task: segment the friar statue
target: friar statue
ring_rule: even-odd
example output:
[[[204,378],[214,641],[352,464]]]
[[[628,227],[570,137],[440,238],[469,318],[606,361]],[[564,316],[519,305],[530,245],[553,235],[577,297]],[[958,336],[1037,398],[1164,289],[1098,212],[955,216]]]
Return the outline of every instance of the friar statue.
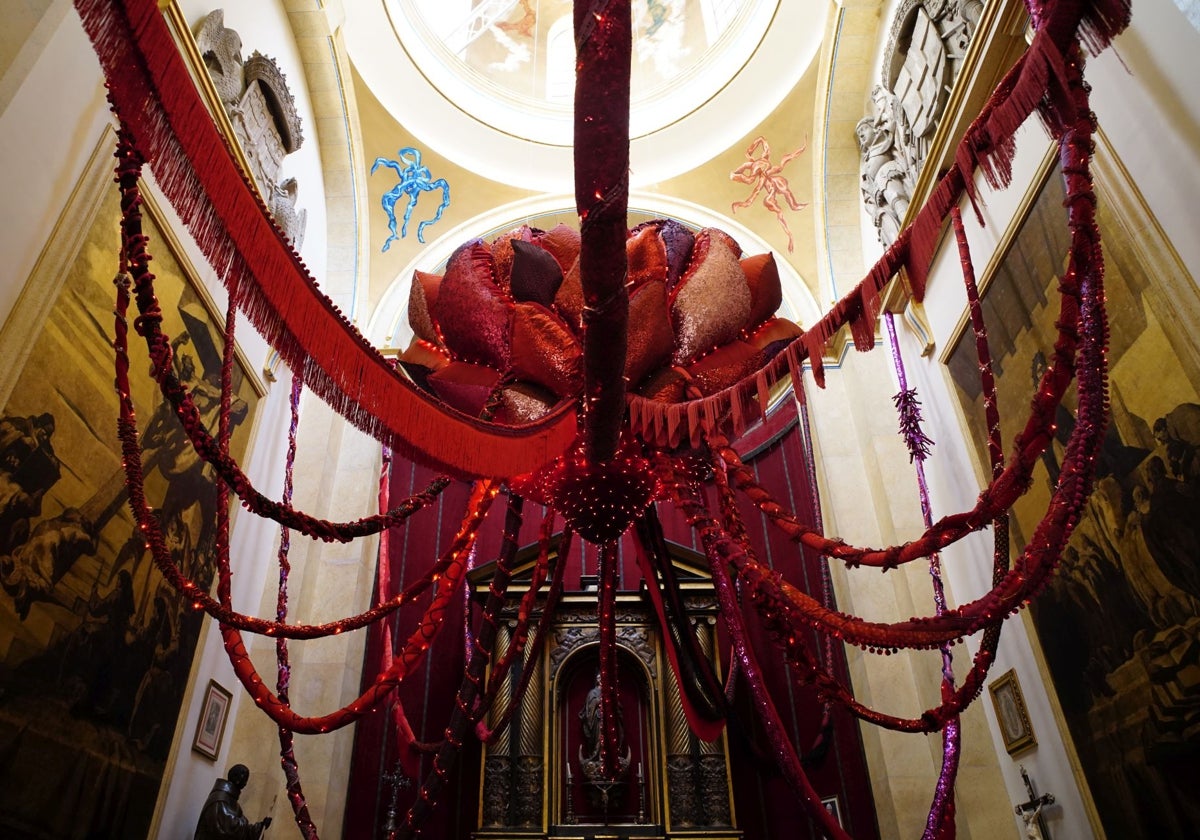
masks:
[[[238,799],[249,778],[249,769],[241,764],[236,764],[228,770],[226,779],[217,779],[200,813],[193,840],[257,840],[271,823],[271,817],[265,817],[257,823],[250,823],[243,814]]]

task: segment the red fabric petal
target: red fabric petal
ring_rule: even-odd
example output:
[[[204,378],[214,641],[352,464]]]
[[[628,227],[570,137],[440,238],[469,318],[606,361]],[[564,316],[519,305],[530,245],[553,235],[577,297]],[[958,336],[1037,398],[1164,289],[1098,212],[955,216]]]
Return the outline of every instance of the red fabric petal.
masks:
[[[417,337],[399,357],[400,361],[409,364],[416,364],[433,371],[445,366],[451,361],[448,355],[443,349]]]
[[[785,318],[772,318],[750,332],[746,340],[757,349],[764,349],[773,344],[785,341],[789,342],[803,334],[803,330],[796,324]]]
[[[742,259],[740,263],[745,274],[751,295],[751,312],[747,323],[752,326],[760,324],[773,316],[782,302],[781,283],[778,268],[773,253],[769,252]]]
[[[666,280],[668,270],[667,253],[666,248],[657,228],[650,226],[639,229],[627,242],[626,247],[628,265],[627,284],[631,289],[635,289],[649,282]]]
[[[428,383],[440,399],[449,405],[471,416],[478,417],[495,387],[500,379],[500,372],[488,367],[457,361],[453,361],[428,376]]]
[[[686,389],[689,381],[687,376],[680,369],[672,367],[664,367],[648,376],[641,384],[637,390],[638,394],[652,400],[671,403],[682,402],[686,397]]]
[[[408,316],[409,322],[416,336],[429,342],[440,345],[442,341],[438,333],[431,313],[438,296],[442,277],[417,270],[414,274],[410,290],[408,306]]]
[[[530,381],[548,389],[560,398],[579,392],[582,382],[582,350],[580,344],[561,319],[552,311],[536,303],[522,302],[514,305],[514,317],[512,335],[511,371],[516,378]]]
[[[665,281],[657,280],[645,284],[632,293],[629,305],[629,326],[625,373],[628,382],[635,387],[652,370],[668,363],[674,348],[674,335],[671,323]]]
[[[507,369],[510,353],[512,309],[511,300],[495,285],[493,258],[487,245],[478,239],[462,246],[450,257],[437,299],[432,310],[442,338],[453,356],[462,361],[485,364],[501,371]]]
[[[672,314],[676,335],[675,364],[687,364],[702,354],[737,337],[747,322],[751,309],[750,290],[738,259],[740,250],[725,233],[706,228],[697,235],[691,263],[683,280],[675,290],[672,302]]]
[[[722,346],[693,363],[687,369],[696,387],[706,396],[728,388],[753,373],[763,361],[763,353],[747,342],[738,340]]]
[[[548,231],[535,233],[533,242],[555,257],[564,274],[575,264],[578,258],[581,245],[581,236],[579,232],[565,224],[560,223]]]
[[[555,297],[554,305],[557,310],[571,329],[578,334],[581,330],[582,316],[584,302],[579,261],[577,257],[571,267],[565,272],[563,281]]]
[[[490,246],[495,264],[495,277],[497,286],[507,292],[510,290],[510,282],[514,253],[512,244],[514,240],[528,243],[533,241],[533,231],[528,225],[523,225],[495,238]]]

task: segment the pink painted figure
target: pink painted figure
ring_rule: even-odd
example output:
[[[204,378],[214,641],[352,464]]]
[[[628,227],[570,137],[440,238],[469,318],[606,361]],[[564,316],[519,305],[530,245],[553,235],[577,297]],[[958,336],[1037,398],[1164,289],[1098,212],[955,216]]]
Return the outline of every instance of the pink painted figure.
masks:
[[[770,147],[764,136],[759,136],[748,146],[746,154],[747,160],[730,173],[730,179],[753,186],[748,198],[731,204],[732,212],[750,207],[762,192],[762,205],[775,214],[788,238],[788,253],[794,250],[793,236],[785,220],[779,200],[783,199],[792,210],[800,211],[809,205],[795,199],[788,182],[782,171],[788,163],[806,151],[807,140],[797,149],[784,155],[778,165],[772,165]]]

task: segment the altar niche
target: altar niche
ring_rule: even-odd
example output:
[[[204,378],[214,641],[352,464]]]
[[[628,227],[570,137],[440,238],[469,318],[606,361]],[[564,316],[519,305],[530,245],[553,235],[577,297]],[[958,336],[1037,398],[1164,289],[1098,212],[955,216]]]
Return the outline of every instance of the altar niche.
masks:
[[[574,840],[626,837],[738,840],[743,834],[732,825],[734,820],[725,734],[709,744],[694,738],[684,717],[679,688],[664,650],[655,612],[644,587],[618,592],[616,661],[621,728],[618,779],[606,782],[598,772],[596,708],[599,640],[595,578],[580,574],[577,562],[568,566],[569,589],[560,602],[539,658],[516,663],[497,699],[489,724],[515,701],[511,722],[484,751],[478,829],[471,835],[476,840],[567,838]],[[684,595],[684,608],[702,649],[714,668],[716,598],[702,559],[684,547],[668,543],[674,569]],[[498,656],[509,643],[532,563],[519,555],[498,633]],[[470,573],[470,584],[477,598],[485,594],[495,567],[490,563]],[[534,668],[525,696],[518,701],[511,695],[524,670]],[[542,603],[538,604],[531,623],[539,619]]]

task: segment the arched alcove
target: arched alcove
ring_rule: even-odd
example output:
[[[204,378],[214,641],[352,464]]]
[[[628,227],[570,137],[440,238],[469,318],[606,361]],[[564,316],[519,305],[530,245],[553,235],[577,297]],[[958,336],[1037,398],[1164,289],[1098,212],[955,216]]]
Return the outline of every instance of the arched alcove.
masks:
[[[572,825],[636,825],[661,823],[661,780],[656,771],[660,749],[657,733],[661,732],[661,712],[656,683],[646,662],[627,644],[617,642],[617,690],[619,701],[620,740],[618,781],[609,784],[598,775],[599,753],[599,641],[583,644],[573,650],[551,674],[549,687],[552,717],[548,774],[555,779],[556,800],[550,803],[551,822]]]

